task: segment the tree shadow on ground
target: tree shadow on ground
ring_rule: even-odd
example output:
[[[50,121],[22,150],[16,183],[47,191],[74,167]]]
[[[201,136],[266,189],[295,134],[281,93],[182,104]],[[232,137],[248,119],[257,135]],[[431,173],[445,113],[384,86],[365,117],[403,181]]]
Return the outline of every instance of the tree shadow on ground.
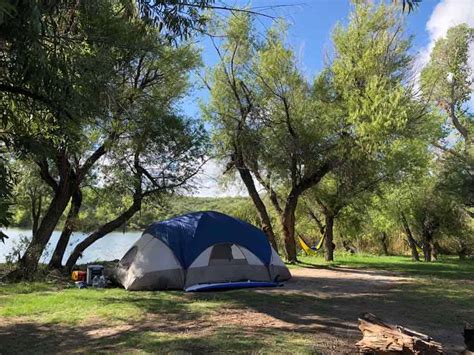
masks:
[[[122,352],[129,350],[139,349],[148,352],[154,352],[161,351],[165,352],[185,350],[191,352],[215,352],[220,350],[214,346],[213,342],[197,336],[179,337],[172,337],[163,333],[151,333],[144,327],[139,326],[121,331],[118,326],[117,332],[107,334],[94,333],[103,328],[103,324],[100,328],[90,326],[72,327],[68,326],[51,324],[39,325],[35,323],[19,323],[6,326],[0,326],[0,353],[7,354],[30,353],[34,354],[43,353],[62,353],[68,351],[93,353],[102,352],[110,352],[116,349]]]
[[[345,337],[354,342],[361,336],[357,328],[357,320],[361,313],[371,312],[391,322],[409,327],[431,335],[443,342],[448,349],[462,350],[462,340],[461,333],[463,322],[474,318],[474,296],[457,295],[455,290],[443,290],[430,293],[430,287],[405,280],[376,280],[372,281],[358,279],[357,271],[352,278],[343,279],[327,277],[297,277],[281,290],[255,290],[251,292],[231,291],[217,295],[207,294],[194,296],[203,299],[214,299],[218,297],[228,304],[233,304],[237,307],[247,307],[294,325],[297,332],[324,332],[340,337]]]
[[[164,292],[129,292],[109,294],[104,293],[100,300],[105,304],[119,307],[126,303],[142,311],[143,317],[137,320],[118,319],[122,322],[109,325],[106,320],[92,325],[66,326],[62,324],[42,324],[19,322],[12,322],[0,325],[0,353],[18,353],[65,352],[71,349],[81,352],[122,351],[138,349],[149,352],[170,352],[177,351],[196,352],[253,351],[268,350],[268,343],[279,339],[297,349],[307,351],[310,346],[313,352],[324,351],[329,346],[336,346],[335,352],[352,352],[356,350],[354,344],[361,336],[357,326],[357,317],[364,312],[371,312],[391,322],[403,325],[430,335],[444,344],[448,351],[462,350],[461,321],[474,318],[474,295],[457,294],[455,289],[443,289],[443,285],[436,287],[405,278],[387,276],[373,277],[373,271],[345,269],[317,271],[312,269],[298,271],[300,275],[287,282],[284,287],[272,289],[235,290],[223,292],[202,293]],[[85,293],[79,297],[97,301],[97,297]],[[277,343],[272,349],[280,349]],[[310,271],[310,276],[301,276]]]
[[[462,339],[459,335],[462,325],[462,317],[470,318],[474,313],[468,303],[456,303],[456,298],[441,295],[437,293],[429,294],[423,287],[408,279],[396,278],[374,279],[360,278],[362,274],[372,275],[372,272],[354,271],[345,269],[346,278],[330,277],[296,277],[282,288],[272,289],[237,290],[222,292],[184,294],[180,308],[176,313],[167,313],[168,319],[183,320],[194,320],[205,324],[206,315],[196,311],[194,305],[198,303],[216,304],[213,312],[219,313],[221,307],[224,321],[226,312],[233,309],[237,311],[247,309],[254,311],[253,315],[264,314],[282,322],[270,327],[308,335],[315,334],[336,339],[344,339],[353,345],[361,337],[357,325],[357,320],[361,313],[370,312],[380,316],[391,322],[403,325],[429,334],[450,346],[462,347]],[[162,307],[148,297],[141,297],[137,294],[130,302],[148,313],[160,314]],[[105,302],[115,302],[111,299]]]
[[[132,328],[119,326],[104,329],[104,325],[96,325],[76,327],[52,324],[22,323],[5,324],[0,326],[0,354],[36,354],[63,353],[71,351],[79,353],[90,353],[131,352],[139,350],[149,353],[212,353],[235,352],[259,352],[278,349],[278,342],[284,343],[283,352],[291,350],[298,352],[318,352],[310,343],[303,344],[288,338],[292,335],[278,329],[269,329],[253,327],[245,329],[227,326],[216,328],[201,327],[197,332],[171,332],[165,327],[157,329],[149,324],[138,324]],[[268,339],[277,344],[269,348]]]

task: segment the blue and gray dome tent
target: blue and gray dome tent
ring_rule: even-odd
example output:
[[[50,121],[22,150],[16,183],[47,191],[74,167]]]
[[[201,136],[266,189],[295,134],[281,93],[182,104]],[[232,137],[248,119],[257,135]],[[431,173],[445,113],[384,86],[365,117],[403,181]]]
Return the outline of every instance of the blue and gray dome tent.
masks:
[[[208,211],[186,214],[166,221],[153,223],[146,229],[141,237],[122,258],[117,269],[117,278],[127,290],[197,289],[217,287],[243,287],[287,280],[291,277],[289,271],[268,241],[265,234],[261,230],[250,224],[218,212]]]

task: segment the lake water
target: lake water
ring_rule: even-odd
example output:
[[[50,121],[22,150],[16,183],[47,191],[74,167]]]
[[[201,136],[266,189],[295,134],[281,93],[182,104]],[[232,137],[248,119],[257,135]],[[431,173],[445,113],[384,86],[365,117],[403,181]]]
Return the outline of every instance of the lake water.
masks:
[[[142,232],[136,231],[123,233],[121,232],[114,232],[109,234],[97,241],[84,251],[83,256],[78,262],[81,263],[90,263],[99,260],[109,260],[120,259],[136,240],[141,236]],[[2,231],[10,237],[4,243],[0,242],[0,262],[6,262],[6,256],[10,254],[20,240],[21,236],[25,236],[31,239],[31,230],[15,229],[11,228]],[[51,257],[52,253],[62,231],[54,231],[49,244],[42,257],[41,262],[47,263]],[[90,233],[74,232],[70,239],[70,242],[67,248],[63,262],[65,262],[75,245],[87,237]]]

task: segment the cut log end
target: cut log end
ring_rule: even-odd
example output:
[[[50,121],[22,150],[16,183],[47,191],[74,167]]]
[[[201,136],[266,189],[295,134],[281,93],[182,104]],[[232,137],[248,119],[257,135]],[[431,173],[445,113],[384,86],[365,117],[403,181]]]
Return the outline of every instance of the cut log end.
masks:
[[[402,326],[393,325],[386,322],[369,313],[364,313],[359,320],[359,328],[363,334],[363,339],[356,343],[356,346],[364,353],[389,354],[403,353],[406,354],[425,354],[429,355],[442,354],[443,350],[442,345],[434,340],[429,336],[407,328]]]

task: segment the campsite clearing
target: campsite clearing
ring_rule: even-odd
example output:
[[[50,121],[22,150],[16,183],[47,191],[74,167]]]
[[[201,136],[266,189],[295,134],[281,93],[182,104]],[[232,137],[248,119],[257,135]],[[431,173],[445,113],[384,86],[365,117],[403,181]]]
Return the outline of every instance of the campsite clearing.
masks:
[[[108,289],[104,290],[65,288],[43,283],[1,285],[0,290],[0,353],[101,352],[155,352],[159,351],[232,352],[350,353],[355,351],[354,343],[362,337],[357,327],[357,316],[363,312],[371,312],[391,322],[401,324],[432,336],[443,344],[448,353],[463,350],[463,344],[461,332],[464,320],[474,321],[474,262],[449,259],[430,264],[413,262],[403,257],[373,257],[351,256],[341,257],[338,265],[327,265],[318,258],[303,258],[304,264],[290,268],[294,277],[281,288],[244,290],[209,293],[157,292],[128,292],[122,289]]]

